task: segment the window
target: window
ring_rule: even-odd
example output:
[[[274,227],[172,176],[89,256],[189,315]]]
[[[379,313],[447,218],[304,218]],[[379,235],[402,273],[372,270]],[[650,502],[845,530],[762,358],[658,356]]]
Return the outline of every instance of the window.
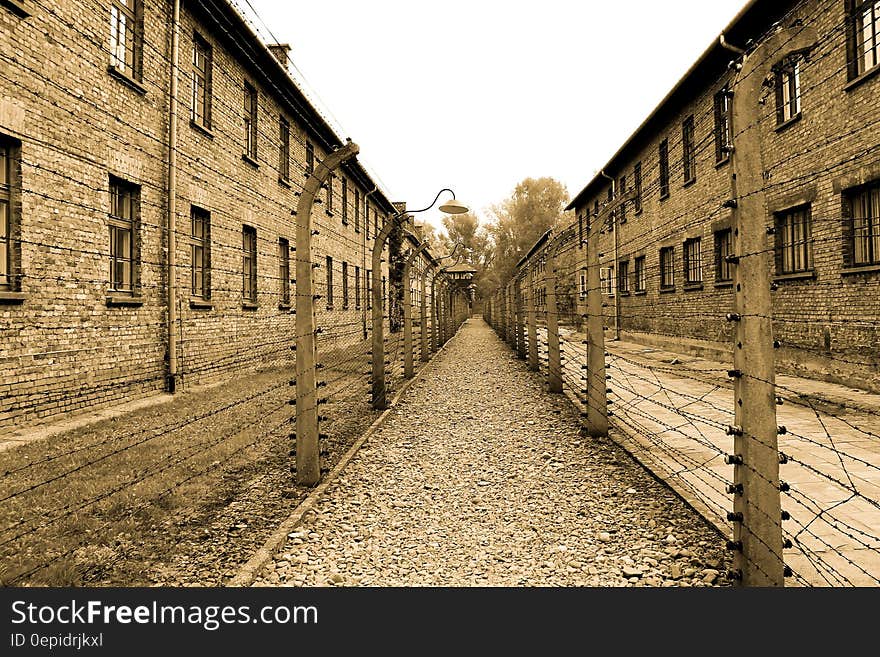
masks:
[[[334,301],[333,286],[333,258],[330,256],[326,256],[326,304],[327,310],[332,310]]]
[[[283,306],[290,306],[290,254],[289,241],[284,238],[279,238],[279,277],[281,298],[279,303]]]
[[[685,184],[692,182],[696,179],[695,160],[695,149],[694,118],[692,114],[682,123],[683,172]]]
[[[630,290],[629,277],[629,261],[623,261],[618,263],[618,286],[621,294],[629,294]]]
[[[349,307],[349,294],[348,271],[348,263],[343,261],[341,273],[342,275],[342,306],[343,310],[347,310]]]
[[[634,261],[634,268],[635,290],[637,293],[646,291],[647,287],[646,256],[637,256]]]
[[[579,290],[581,299],[585,299],[588,293],[587,282],[587,274],[583,270],[580,274],[580,286]]]
[[[846,227],[849,233],[847,264],[853,266],[880,265],[880,182],[874,182],[868,186],[849,192],[846,198],[847,202],[846,210],[850,218],[847,222]]]
[[[142,54],[142,31],[140,22],[141,6],[140,0],[112,0],[110,11],[110,41],[111,67],[140,82],[142,75]]]
[[[668,139],[664,139],[659,146],[659,186],[661,199],[668,197],[670,193],[669,162],[668,153]]]
[[[244,301],[256,304],[257,300],[257,236],[255,228],[245,225],[242,231],[242,274],[243,278],[242,297]]]
[[[279,178],[285,182],[289,181],[290,173],[290,126],[288,121],[284,116],[280,116],[279,121]]]
[[[786,60],[777,68],[775,77],[776,81],[777,124],[781,124],[796,118],[801,114],[800,58],[791,58]]]
[[[880,0],[849,0],[849,21],[851,30],[849,40],[850,78],[856,78],[880,64]]]
[[[600,288],[603,295],[612,296],[615,294],[614,267],[600,267]]]
[[[18,178],[19,147],[17,143],[0,140],[0,292],[16,291],[19,286],[19,280],[16,274],[18,270],[16,256],[18,249],[15,237],[19,223],[18,212],[20,202],[17,197],[20,192],[17,182]]]
[[[258,97],[256,89],[245,81],[244,86],[244,116],[245,138],[245,156],[255,163],[257,159],[257,141]]]
[[[360,310],[361,306],[361,284],[360,267],[355,266],[355,278],[354,282],[355,296],[355,308]]]
[[[714,237],[715,265],[715,281],[721,283],[730,281],[733,279],[731,263],[726,260],[732,254],[732,230],[728,228],[715,232]]]
[[[618,195],[621,196],[627,193],[627,181],[626,176],[621,176],[619,182],[619,186]],[[622,203],[619,208],[618,215],[619,213],[619,223],[625,223],[627,219],[626,216],[626,204]]]
[[[325,207],[328,214],[333,215],[333,183],[335,179],[335,175],[331,174],[327,181],[326,186],[326,203]]]
[[[211,93],[212,71],[212,48],[199,34],[193,34],[192,82],[192,111],[191,118],[193,122],[210,130],[211,124]]]
[[[688,239],[684,243],[684,259],[685,285],[699,285],[703,283],[701,238]]]
[[[584,217],[583,213],[578,213],[577,217],[578,223],[578,248],[582,250],[584,243]]]
[[[635,166],[633,175],[635,196],[634,203],[634,211],[636,215],[640,214],[642,211],[642,163],[638,162]]]
[[[365,240],[371,240],[370,233],[370,212],[371,208],[367,203],[365,211]],[[375,209],[373,209],[373,216],[375,220]]]
[[[348,190],[347,179],[343,177],[342,180],[342,224],[347,226],[348,222]]]
[[[356,233],[360,233],[360,215],[361,211],[360,202],[360,190],[356,188],[354,195],[354,229]]]
[[[732,96],[729,88],[726,84],[714,97],[715,139],[716,163],[720,163],[729,159],[730,149],[732,145]]]
[[[803,206],[775,214],[776,231],[775,229],[776,265],[777,274],[783,275],[807,272],[812,269],[810,206]]]
[[[372,308],[372,270],[366,270],[365,281],[365,290],[366,306],[368,310]]]
[[[594,202],[593,211],[593,215],[594,217],[598,217],[599,213],[599,202],[597,198]]]
[[[191,250],[192,260],[191,293],[193,297],[207,300],[211,297],[210,274],[210,212],[192,205],[191,210]]]
[[[660,290],[673,290],[675,285],[674,278],[674,247],[667,247],[660,249],[660,271],[661,275]]]
[[[305,172],[307,176],[313,174],[314,172],[315,157],[313,144],[310,142],[306,142],[306,167]]]
[[[110,259],[110,291],[134,294],[137,263],[135,247],[135,237],[139,208],[139,187],[111,177],[110,185],[111,207],[109,219]]]

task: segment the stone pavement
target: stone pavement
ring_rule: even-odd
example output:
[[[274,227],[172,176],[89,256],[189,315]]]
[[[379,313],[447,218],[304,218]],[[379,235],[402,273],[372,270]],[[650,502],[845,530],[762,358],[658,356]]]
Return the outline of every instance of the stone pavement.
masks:
[[[723,586],[730,563],[723,536],[612,441],[581,436],[579,414],[565,398],[545,392],[542,377],[527,370],[482,320],[470,319],[391,412],[383,428],[370,438],[254,581],[254,586]]]
[[[782,508],[790,513],[792,519],[783,523],[784,534],[792,540],[792,548],[785,550],[785,561],[796,573],[789,583],[819,586],[880,586],[880,396],[829,383],[782,375],[777,378],[777,393],[784,403],[777,407],[778,424],[785,426],[788,432],[779,437],[780,451],[791,457],[789,462],[780,466],[780,476],[791,488],[782,495]],[[733,439],[726,435],[726,427],[733,422],[733,392],[726,373],[731,365],[623,341],[606,341],[610,379],[613,436],[648,467],[684,495],[717,526],[730,532],[725,513],[732,509],[731,497],[724,491],[732,476],[732,466],[724,465],[723,454],[732,452]],[[582,334],[568,333],[565,346],[570,377],[583,359]]]

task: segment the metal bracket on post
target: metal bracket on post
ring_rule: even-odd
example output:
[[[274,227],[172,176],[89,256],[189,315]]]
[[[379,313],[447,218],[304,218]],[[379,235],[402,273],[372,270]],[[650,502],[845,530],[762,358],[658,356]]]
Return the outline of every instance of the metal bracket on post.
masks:
[[[775,374],[770,277],[773,256],[767,248],[765,179],[761,143],[762,130],[760,101],[765,81],[776,63],[794,54],[808,50],[816,43],[816,29],[801,26],[778,30],[742,60],[733,87],[733,123],[738,131],[733,155],[734,243],[738,261],[735,265],[735,311],[728,318],[736,322],[734,368],[741,374],[735,378],[734,487],[743,492],[734,496],[733,542],[741,547],[734,555],[734,567],[739,583],[744,586],[784,586],[784,573],[775,388]]]
[[[358,144],[350,142],[327,156],[322,162],[318,162],[302,189],[296,211],[296,262],[296,400],[296,479],[298,484],[311,486],[319,482],[321,470],[318,423],[316,371],[316,326],[314,310],[311,239],[311,211],[316,195],[333,171],[359,153]]]

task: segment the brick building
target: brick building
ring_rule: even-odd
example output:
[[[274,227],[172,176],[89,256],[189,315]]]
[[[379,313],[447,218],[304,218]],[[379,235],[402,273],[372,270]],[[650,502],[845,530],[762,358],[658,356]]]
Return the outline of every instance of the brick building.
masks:
[[[101,405],[229,375],[249,367],[287,360],[294,331],[296,206],[300,190],[316,162],[343,143],[286,72],[287,47],[263,45],[244,20],[226,0],[186,0],[180,10],[175,131],[171,130],[174,3],[154,0],[2,0],[0,7],[0,428],[76,409]],[[351,159],[324,188],[312,213],[316,290],[324,298],[318,307],[318,325],[367,325],[370,255],[377,230],[396,210],[360,164]],[[170,333],[176,337],[177,376],[169,377]],[[169,277],[176,292],[175,313],[169,313]],[[169,248],[171,214],[176,223],[173,253]]]
[[[855,0],[804,0],[797,2],[752,1],[745,7],[628,140],[568,206],[577,213],[582,251],[586,228],[605,202],[624,191],[635,190],[635,200],[618,211],[600,239],[603,294],[607,295],[607,326],[619,325],[624,338],[693,349],[730,352],[732,328],[724,319],[733,303],[732,213],[724,203],[733,197],[731,155],[743,126],[736,125],[731,112],[735,71],[730,64],[780,27],[814,28],[819,38],[809,52],[775,62],[771,78],[765,79],[758,120],[765,177],[767,246],[774,254],[772,277],[775,338],[781,342],[780,365],[785,368],[876,390],[880,389],[880,212],[880,2]]]

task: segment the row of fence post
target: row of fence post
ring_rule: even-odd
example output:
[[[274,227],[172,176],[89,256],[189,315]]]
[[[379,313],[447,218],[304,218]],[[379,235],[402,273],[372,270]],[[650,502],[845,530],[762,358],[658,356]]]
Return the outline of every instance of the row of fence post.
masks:
[[[817,41],[814,30],[797,26],[781,29],[735,63],[736,78],[732,86],[733,123],[738,131],[728,148],[732,160],[731,197],[723,204],[733,212],[734,253],[725,259],[734,270],[734,311],[719,319],[734,324],[733,368],[727,373],[733,382],[734,424],[725,429],[733,444],[724,461],[733,467],[732,481],[725,486],[725,492],[733,497],[733,510],[726,515],[733,534],[726,546],[735,554],[729,578],[744,586],[782,586],[791,569],[784,567],[782,522],[789,516],[781,510],[781,492],[788,485],[780,480],[780,464],[787,461],[778,450],[778,436],[786,428],[777,426],[774,348],[771,293],[772,252],[767,246],[767,237],[774,229],[767,226],[766,184],[761,157],[761,111],[763,86],[775,63],[794,53],[806,51]],[[634,191],[621,190],[599,213],[588,217],[585,258],[577,271],[586,269],[586,314],[586,362],[573,364],[577,370],[586,370],[587,384],[582,399],[585,430],[595,437],[609,435],[608,393],[613,390],[607,376],[604,315],[600,273],[599,235],[606,229],[617,233],[614,210],[634,199]],[[489,323],[532,369],[538,369],[535,266],[533,257],[487,302]],[[556,297],[557,279],[556,246],[551,239],[540,254],[545,268],[548,389],[553,392],[563,392],[562,363]]]

